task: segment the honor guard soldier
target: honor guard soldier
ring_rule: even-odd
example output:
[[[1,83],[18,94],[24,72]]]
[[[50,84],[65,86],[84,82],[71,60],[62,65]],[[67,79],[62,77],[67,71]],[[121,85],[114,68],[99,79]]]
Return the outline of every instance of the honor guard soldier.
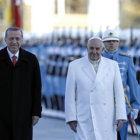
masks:
[[[140,109],[139,99],[138,90],[138,84],[136,78],[136,72],[134,66],[133,59],[128,54],[120,52],[119,48],[118,50],[119,41],[119,37],[115,31],[113,30],[108,30],[106,31],[105,31],[102,38],[105,49],[102,55],[105,57],[109,58],[113,60],[117,61],[120,69],[124,91],[126,99],[126,107],[127,115],[130,116],[131,120],[133,120],[133,121],[137,118],[138,114],[138,110]],[[122,128],[121,129],[118,134],[118,140],[127,140],[127,133],[128,125],[128,121],[124,123]],[[131,106],[132,108],[129,107]]]
[[[129,47],[129,45],[127,43],[128,38],[127,38],[125,33],[121,32],[120,35],[119,40],[119,44],[118,48],[121,52],[128,53]]]

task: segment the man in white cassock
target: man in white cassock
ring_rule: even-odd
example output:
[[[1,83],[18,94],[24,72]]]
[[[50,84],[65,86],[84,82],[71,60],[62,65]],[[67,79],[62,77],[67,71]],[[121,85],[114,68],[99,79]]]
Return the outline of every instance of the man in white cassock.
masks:
[[[119,131],[123,124],[123,121],[127,120],[126,114],[124,94],[121,77],[119,69],[117,62],[101,56],[103,49],[102,40],[98,37],[93,37],[88,40],[87,49],[88,55],[82,58],[72,61],[69,66],[66,84],[65,101],[65,109],[66,121],[74,132],[75,136],[75,140],[117,140],[117,131]]]

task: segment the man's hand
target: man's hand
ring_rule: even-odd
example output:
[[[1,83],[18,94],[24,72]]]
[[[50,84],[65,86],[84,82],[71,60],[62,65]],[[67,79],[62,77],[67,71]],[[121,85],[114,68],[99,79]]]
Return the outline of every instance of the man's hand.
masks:
[[[37,124],[39,119],[39,117],[37,116],[32,116],[32,124],[33,126]]]
[[[117,120],[117,126],[116,131],[118,131],[122,128],[123,122],[123,120]]]
[[[69,125],[72,130],[76,133],[78,131],[76,129],[77,125],[77,121],[71,121],[67,123],[69,124]]]

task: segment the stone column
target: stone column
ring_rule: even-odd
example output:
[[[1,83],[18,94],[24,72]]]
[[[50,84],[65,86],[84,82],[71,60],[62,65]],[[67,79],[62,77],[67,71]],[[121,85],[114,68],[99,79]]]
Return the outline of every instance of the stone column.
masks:
[[[57,0],[57,6],[58,16],[64,16],[65,14],[65,0]]]

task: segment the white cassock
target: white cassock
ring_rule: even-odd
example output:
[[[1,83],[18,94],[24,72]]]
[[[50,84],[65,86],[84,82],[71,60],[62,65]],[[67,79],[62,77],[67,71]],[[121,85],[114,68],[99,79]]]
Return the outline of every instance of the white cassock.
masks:
[[[92,64],[89,61],[88,56],[76,60],[70,63],[67,77],[65,97],[65,108],[66,122],[77,120],[77,133],[75,133],[75,140],[117,140],[116,124],[115,122],[120,119],[127,120],[125,102],[123,89],[121,77],[119,69],[117,62],[104,57],[101,57],[97,73],[95,71]]]

